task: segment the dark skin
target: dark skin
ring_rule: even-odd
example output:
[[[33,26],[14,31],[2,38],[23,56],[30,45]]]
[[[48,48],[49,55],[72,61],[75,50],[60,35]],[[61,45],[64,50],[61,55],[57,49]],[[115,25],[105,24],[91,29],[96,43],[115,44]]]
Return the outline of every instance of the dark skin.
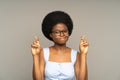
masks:
[[[71,53],[71,48],[70,48],[66,46],[66,42],[68,41],[69,37],[68,30],[66,25],[62,23],[60,23],[53,26],[52,33],[51,32],[50,36],[53,40],[54,44],[53,46],[49,47],[50,48],[50,52],[49,61],[62,63],[63,62],[71,62],[71,58],[70,51]],[[35,36],[35,40],[31,46],[32,46],[32,52],[34,65],[33,63],[33,76],[34,80],[44,80],[44,72],[45,66],[44,55],[43,50],[40,45],[40,43],[38,37]],[[87,80],[87,71],[86,58],[88,50],[88,44],[84,36],[82,36],[80,41],[79,48],[80,52],[78,52],[76,61],[74,67],[75,72],[76,80]]]

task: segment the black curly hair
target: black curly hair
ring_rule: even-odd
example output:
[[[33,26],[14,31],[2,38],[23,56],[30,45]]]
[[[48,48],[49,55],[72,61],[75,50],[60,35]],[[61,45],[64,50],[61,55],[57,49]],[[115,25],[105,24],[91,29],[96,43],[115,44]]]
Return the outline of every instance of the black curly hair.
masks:
[[[73,24],[72,20],[68,14],[62,11],[54,11],[49,13],[48,13],[43,20],[42,25],[42,31],[45,37],[50,40],[53,41],[51,37],[50,38],[50,34],[52,30],[53,26],[54,26],[59,23],[63,23],[67,26],[69,33],[69,37],[71,35],[73,28]]]

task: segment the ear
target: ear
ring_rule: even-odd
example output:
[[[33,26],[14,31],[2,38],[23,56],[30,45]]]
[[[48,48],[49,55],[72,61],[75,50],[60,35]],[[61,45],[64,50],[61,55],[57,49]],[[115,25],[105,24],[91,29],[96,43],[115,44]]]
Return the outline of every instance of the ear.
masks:
[[[50,37],[53,38],[52,32],[51,34],[50,32]]]

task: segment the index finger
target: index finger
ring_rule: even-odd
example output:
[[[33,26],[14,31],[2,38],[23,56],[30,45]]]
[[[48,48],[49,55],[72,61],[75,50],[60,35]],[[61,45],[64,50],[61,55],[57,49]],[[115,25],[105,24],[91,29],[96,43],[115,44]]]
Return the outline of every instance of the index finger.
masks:
[[[39,41],[39,38],[36,36],[34,36],[35,41]]]
[[[81,35],[81,40],[84,40],[85,38],[84,34],[82,37]]]

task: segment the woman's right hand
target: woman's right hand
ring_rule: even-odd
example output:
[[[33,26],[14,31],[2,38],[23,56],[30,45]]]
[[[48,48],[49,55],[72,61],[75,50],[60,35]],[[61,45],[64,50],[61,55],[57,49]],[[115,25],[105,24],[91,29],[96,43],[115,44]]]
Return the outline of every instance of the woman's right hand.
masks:
[[[32,55],[35,56],[35,55],[39,55],[41,49],[39,39],[36,35],[34,38],[34,41],[31,46]]]

